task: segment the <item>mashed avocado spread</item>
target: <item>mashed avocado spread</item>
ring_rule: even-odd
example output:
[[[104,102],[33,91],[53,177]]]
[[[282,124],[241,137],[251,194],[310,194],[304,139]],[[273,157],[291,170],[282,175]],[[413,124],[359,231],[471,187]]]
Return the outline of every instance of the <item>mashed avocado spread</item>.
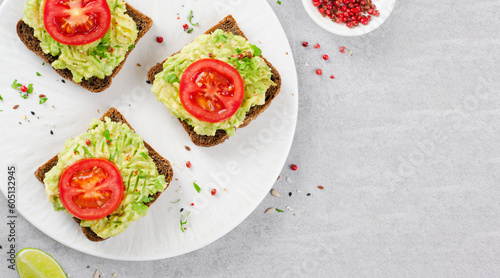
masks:
[[[185,121],[192,126],[197,134],[213,136],[218,129],[225,130],[230,136],[234,135],[235,129],[242,124],[248,111],[255,105],[263,105],[265,102],[265,94],[268,88],[274,84],[271,79],[272,74],[270,69],[261,57],[256,57],[240,59],[235,58],[238,53],[251,52],[254,57],[256,47],[252,47],[251,43],[243,37],[217,29],[211,34],[204,34],[197,37],[194,41],[183,48],[179,53],[168,58],[163,65],[164,70],[156,75],[152,90],[158,101],[162,102],[175,117]],[[198,59],[214,58],[225,62],[235,67],[240,74],[243,80],[245,88],[245,92],[242,104],[235,114],[230,118],[224,121],[216,123],[212,123],[201,121],[190,115],[182,105],[179,96],[179,82],[184,71],[187,67]]]
[[[40,45],[44,53],[49,54],[58,58],[51,65],[57,69],[69,69],[73,76],[75,82],[80,83],[84,78],[88,79],[95,76],[101,79],[111,75],[116,67],[124,60],[127,52],[134,47],[134,43],[137,39],[138,31],[136,23],[129,15],[125,14],[126,10],[126,6],[124,0],[107,0],[111,13],[111,23],[110,28],[104,37],[92,43],[74,46],[62,44],[53,39],[45,29],[43,15],[46,0],[28,0],[25,6],[22,20],[33,29],[35,37],[41,41]]]
[[[67,140],[64,149],[58,154],[58,163],[46,175],[44,181],[46,192],[56,211],[67,211],[62,204],[59,194],[59,180],[64,170],[79,160],[95,157],[108,159],[114,163],[120,171],[125,187],[123,199],[118,208],[110,216],[95,220],[82,220],[80,226],[88,227],[102,238],[112,237],[122,232],[134,221],[147,214],[148,208],[145,204],[152,200],[148,197],[166,189],[167,185],[164,175],[159,175],[156,165],[149,155],[142,138],[125,124],[114,122],[106,117],[104,122],[94,118],[88,131],[74,138]],[[108,146],[106,137],[108,132],[111,143]],[[87,146],[86,141],[90,140],[91,144]]]

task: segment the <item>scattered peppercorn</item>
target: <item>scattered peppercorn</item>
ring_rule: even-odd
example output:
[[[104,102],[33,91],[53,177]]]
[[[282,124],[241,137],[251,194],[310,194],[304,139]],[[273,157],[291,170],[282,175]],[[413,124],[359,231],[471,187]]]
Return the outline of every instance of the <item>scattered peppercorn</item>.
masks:
[[[217,192],[218,191],[214,188],[213,190],[212,188],[211,195],[214,196],[215,196]]]
[[[345,49],[347,49],[343,46],[341,46],[339,50],[340,52],[344,54],[345,53]]]
[[[188,24],[184,24],[183,27],[184,30],[188,30],[189,28]]]
[[[191,203],[191,206],[194,206],[194,203]]]
[[[329,56],[325,54],[324,56],[323,54],[323,59],[326,60],[330,59],[329,58]]]
[[[320,47],[319,43],[316,43],[314,46],[315,49],[319,49]]]
[[[298,166],[294,164],[292,166],[291,164],[291,168],[294,172],[295,171],[298,169]]]
[[[333,79],[335,78],[334,75],[331,75],[330,78]]]
[[[304,47],[308,47],[308,42],[303,42],[302,45]]]
[[[317,75],[322,75],[322,70],[321,69],[317,69],[316,72]]]
[[[192,166],[191,162],[189,160],[186,164],[186,165],[187,168],[191,168]]]
[[[86,140],[86,145],[89,146],[90,146],[91,142],[90,140]]]
[[[162,38],[164,37],[158,36],[157,38],[157,42],[160,43],[162,43],[164,39]]]

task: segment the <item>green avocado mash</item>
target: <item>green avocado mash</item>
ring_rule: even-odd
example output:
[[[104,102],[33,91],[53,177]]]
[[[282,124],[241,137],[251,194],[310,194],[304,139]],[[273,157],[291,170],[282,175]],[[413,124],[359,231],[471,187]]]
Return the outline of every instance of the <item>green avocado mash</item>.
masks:
[[[64,149],[58,154],[58,163],[46,175],[44,181],[46,192],[56,211],[67,211],[62,204],[59,195],[59,179],[65,169],[80,160],[93,157],[108,159],[114,163],[120,171],[125,187],[123,199],[119,207],[110,215],[101,219],[88,221],[82,220],[80,226],[89,228],[102,238],[112,237],[122,232],[134,221],[147,214],[148,208],[145,204],[149,202],[149,196],[166,189],[167,185],[164,175],[159,175],[156,165],[149,155],[142,138],[126,125],[114,122],[106,117],[104,122],[97,119],[92,120],[88,131],[74,138],[67,140]],[[107,145],[107,135],[111,143]],[[87,145],[86,140],[90,140],[91,144]]]
[[[73,76],[75,82],[80,83],[84,78],[88,79],[95,76],[101,79],[111,75],[116,67],[124,60],[127,52],[133,47],[138,35],[138,30],[135,22],[129,15],[125,14],[126,10],[125,2],[122,0],[107,0],[109,6],[111,11],[111,25],[109,30],[104,37],[92,43],[77,46],[61,44],[53,39],[45,29],[43,15],[46,0],[28,0],[25,6],[22,20],[28,25],[33,28],[35,37],[41,41],[40,45],[44,53],[51,55],[58,58],[51,65],[57,69],[69,69]]]
[[[256,47],[243,37],[217,29],[211,35],[204,34],[197,37],[194,41],[183,48],[179,53],[168,58],[163,65],[164,70],[156,75],[152,90],[158,101],[162,102],[174,116],[185,121],[192,126],[197,134],[214,136],[218,129],[225,130],[230,136],[234,135],[235,129],[242,124],[250,108],[256,105],[263,105],[265,102],[265,93],[270,86],[274,84],[271,79],[272,74],[270,69],[264,60],[260,57],[245,58],[241,59],[236,58],[238,53],[250,52],[255,56]],[[216,123],[212,123],[201,121],[190,115],[182,105],[179,95],[179,82],[184,71],[187,67],[197,60],[202,59],[209,58],[209,54],[213,58],[223,61],[230,64],[235,67],[240,74],[244,82],[245,90],[243,101],[240,107],[232,117],[224,121]]]

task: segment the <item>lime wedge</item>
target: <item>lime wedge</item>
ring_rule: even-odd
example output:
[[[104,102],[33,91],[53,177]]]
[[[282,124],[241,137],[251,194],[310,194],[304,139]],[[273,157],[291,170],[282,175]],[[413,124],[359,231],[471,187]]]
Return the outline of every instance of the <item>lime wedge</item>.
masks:
[[[62,268],[56,260],[51,256],[45,252],[41,250],[33,248],[26,248],[19,251],[16,255],[16,266],[18,274],[22,278],[67,278],[66,274]]]

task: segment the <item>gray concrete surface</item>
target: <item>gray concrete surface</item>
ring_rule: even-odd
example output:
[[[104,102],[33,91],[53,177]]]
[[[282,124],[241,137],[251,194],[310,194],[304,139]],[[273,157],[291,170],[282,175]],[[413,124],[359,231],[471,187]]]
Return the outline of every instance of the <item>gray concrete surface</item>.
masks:
[[[20,218],[18,229],[20,246],[41,248],[56,257],[72,277],[91,277],[98,268],[106,277],[162,277],[500,277],[500,140],[500,99],[498,95],[500,67],[500,20],[496,13],[500,7],[500,2],[483,0],[473,1],[398,1],[391,17],[379,29],[363,37],[347,38],[333,35],[322,30],[306,15],[300,0],[282,0],[279,6],[275,0],[267,0],[278,16],[288,36],[294,52],[299,79],[300,107],[296,137],[288,161],[300,167],[294,174],[286,167],[281,177],[294,177],[293,185],[280,178],[275,187],[285,196],[279,199],[269,196],[242,224],[220,240],[196,252],[166,260],[136,263],[105,260],[80,253],[55,242]],[[5,266],[7,227],[0,224],[0,243],[4,248],[0,256]],[[295,211],[270,215],[263,214],[266,208],[291,206]],[[352,55],[338,53],[340,45],[352,51]],[[323,68],[324,76],[317,77],[315,68]],[[309,41],[310,48],[302,48],[301,41]],[[317,42],[322,45],[319,51],[310,47]],[[331,56],[327,63],[321,59],[323,53]],[[6,208],[5,198],[0,197],[0,207]],[[3,269],[1,273],[14,274]]]

